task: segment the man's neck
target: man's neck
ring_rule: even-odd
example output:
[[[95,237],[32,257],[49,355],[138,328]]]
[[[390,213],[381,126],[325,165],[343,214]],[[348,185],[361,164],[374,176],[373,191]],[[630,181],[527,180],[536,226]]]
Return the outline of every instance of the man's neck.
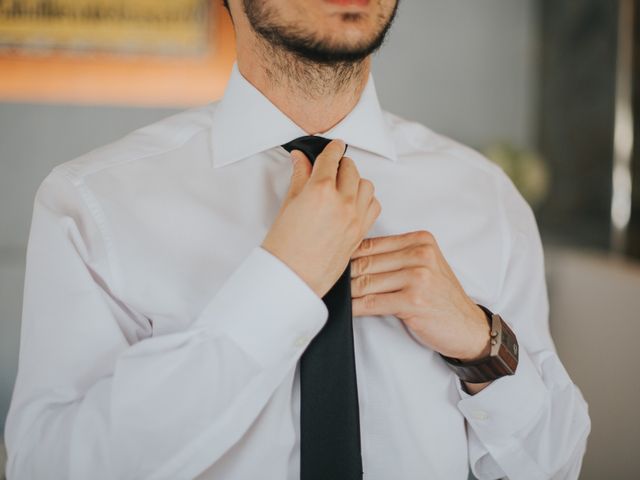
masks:
[[[275,51],[269,46],[263,44],[257,49],[238,49],[238,68],[241,74],[279,109],[308,134],[316,134],[326,132],[343,119],[356,105],[366,85],[370,69],[370,57],[358,64],[344,64],[336,66],[324,66],[302,60],[287,52]]]

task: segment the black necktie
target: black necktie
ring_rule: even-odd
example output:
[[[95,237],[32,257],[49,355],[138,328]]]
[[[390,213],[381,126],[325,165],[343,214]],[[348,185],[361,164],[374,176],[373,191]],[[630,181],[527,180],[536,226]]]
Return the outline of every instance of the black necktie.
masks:
[[[309,345],[300,360],[301,411],[300,416],[301,438],[300,444],[301,480],[353,480],[362,478],[362,466],[360,440],[359,413],[352,326],[352,309],[350,285],[350,264],[323,299],[329,311],[327,323]],[[316,136],[302,136],[282,146],[289,152],[295,149],[302,151],[310,160],[312,164],[330,140]]]

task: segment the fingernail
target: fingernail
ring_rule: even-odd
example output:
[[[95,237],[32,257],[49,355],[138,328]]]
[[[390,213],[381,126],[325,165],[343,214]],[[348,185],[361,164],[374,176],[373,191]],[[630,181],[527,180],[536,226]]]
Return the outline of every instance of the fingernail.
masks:
[[[336,139],[339,143],[342,148],[343,151],[342,156],[343,154],[343,157],[346,152],[347,148],[347,144],[341,139]]]

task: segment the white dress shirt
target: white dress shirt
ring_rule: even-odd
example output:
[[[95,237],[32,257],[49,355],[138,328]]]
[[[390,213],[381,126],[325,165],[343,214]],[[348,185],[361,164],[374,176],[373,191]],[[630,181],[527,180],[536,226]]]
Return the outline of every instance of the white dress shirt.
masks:
[[[54,168],[37,191],[28,247],[19,369],[6,429],[9,479],[184,479],[291,480],[299,478],[299,357],[329,316],[325,304],[296,273],[260,245],[275,218],[290,183],[291,161],[281,144],[305,134],[239,73],[236,65],[222,101],[186,111],[140,129],[115,142]],[[365,480],[466,479],[470,465],[479,479],[577,479],[590,427],[586,402],[558,359],[548,328],[548,303],[540,238],[532,211],[502,171],[479,154],[420,125],[381,110],[371,76],[357,106],[324,136],[344,139],[362,177],[372,181],[383,210],[367,237],[425,230],[432,232],[469,297],[503,316],[516,333],[521,347],[519,365],[514,376],[500,378],[476,395],[470,396],[438,354],[425,346],[394,316],[355,317],[354,328],[364,473]]]

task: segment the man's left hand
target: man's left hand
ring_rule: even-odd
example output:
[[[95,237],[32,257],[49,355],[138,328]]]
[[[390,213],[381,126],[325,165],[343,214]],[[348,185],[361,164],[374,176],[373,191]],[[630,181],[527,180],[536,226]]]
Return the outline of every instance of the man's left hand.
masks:
[[[425,345],[446,356],[468,361],[488,356],[490,351],[490,328],[485,314],[465,292],[443,255],[433,235],[427,231],[417,231],[404,234],[364,239],[351,257],[351,283],[353,316],[378,315],[395,315],[409,327]]]

